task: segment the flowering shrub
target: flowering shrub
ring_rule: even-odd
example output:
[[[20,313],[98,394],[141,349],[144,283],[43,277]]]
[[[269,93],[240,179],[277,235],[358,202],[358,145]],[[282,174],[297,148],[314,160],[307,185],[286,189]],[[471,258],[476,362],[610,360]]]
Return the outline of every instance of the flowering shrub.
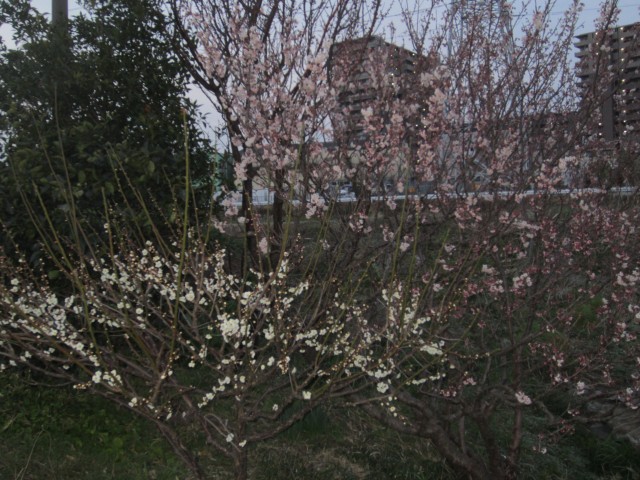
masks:
[[[55,377],[70,379],[77,388],[99,392],[156,423],[182,458],[198,473],[199,467],[192,453],[183,447],[184,421],[198,424],[204,441],[236,461],[239,472],[246,468],[246,447],[284,430],[325,398],[348,393],[356,384],[374,383],[380,395],[389,391],[397,351],[417,348],[436,356],[442,354],[427,336],[427,318],[414,318],[410,305],[401,306],[401,288],[382,294],[390,314],[384,326],[369,320],[369,310],[357,297],[358,288],[299,276],[286,252],[275,269],[269,272],[251,271],[245,278],[232,274],[225,266],[228,254],[218,246],[209,247],[191,237],[189,247],[180,251],[179,244],[155,246],[149,241],[140,246],[130,241],[119,246],[118,253],[105,257],[81,257],[65,266],[66,286],[60,291],[57,281],[50,281],[34,272],[23,259],[16,263],[2,255],[0,269],[9,280],[0,291],[0,304],[3,314],[0,324],[1,371],[21,364]]]

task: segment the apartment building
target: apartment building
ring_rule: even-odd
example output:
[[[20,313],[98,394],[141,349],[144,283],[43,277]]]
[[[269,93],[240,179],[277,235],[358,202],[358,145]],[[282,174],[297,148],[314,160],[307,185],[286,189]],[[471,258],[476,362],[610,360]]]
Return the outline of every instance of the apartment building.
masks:
[[[394,101],[425,98],[421,91],[420,75],[437,64],[434,60],[388,42],[378,36],[373,36],[336,43],[332,48],[329,66],[329,79],[339,92],[338,100],[339,110],[333,119],[338,136],[343,135],[351,142],[355,142],[366,137],[363,115],[364,109],[370,109],[384,123],[388,121]],[[406,116],[407,124],[415,127],[419,125],[420,110],[415,114]],[[426,111],[423,107],[422,114]]]
[[[617,27],[604,31],[586,33],[578,36],[576,41],[578,63],[577,72],[584,94],[592,93],[601,97],[601,117],[599,134],[604,140],[612,141],[624,138],[640,138],[640,22],[629,25]]]

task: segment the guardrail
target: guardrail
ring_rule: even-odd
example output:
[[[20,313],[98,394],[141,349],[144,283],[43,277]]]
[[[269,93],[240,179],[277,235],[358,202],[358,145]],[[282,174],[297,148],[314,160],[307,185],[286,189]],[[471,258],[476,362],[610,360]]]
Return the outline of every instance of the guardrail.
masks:
[[[622,196],[629,196],[640,193],[640,187],[612,187],[608,189],[592,188],[570,189],[538,190],[511,191],[507,190],[491,192],[482,191],[468,192],[433,193],[421,195],[413,194],[404,194],[372,195],[370,198],[372,202],[376,202],[390,200],[415,200],[419,199],[434,200],[441,198],[464,198],[473,197],[484,200],[491,200],[499,198],[507,198],[516,197],[520,198],[541,195],[558,195],[569,196],[573,195],[578,196],[588,194],[610,194]],[[253,205],[258,206],[268,206],[273,204],[275,196],[275,192],[268,189],[258,189],[253,191]],[[337,203],[355,203],[358,197],[353,192],[343,195],[338,195],[333,198]],[[237,200],[232,203],[236,206],[241,206],[241,200]],[[297,205],[301,202],[296,199],[293,203]]]

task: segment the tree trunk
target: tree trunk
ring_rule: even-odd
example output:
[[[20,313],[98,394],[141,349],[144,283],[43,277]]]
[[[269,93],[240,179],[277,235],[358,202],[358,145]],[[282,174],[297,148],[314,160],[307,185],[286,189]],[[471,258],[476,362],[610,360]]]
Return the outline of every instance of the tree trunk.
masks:
[[[282,241],[284,218],[284,170],[279,169],[276,171],[275,182],[275,189],[272,216],[273,214],[273,228],[270,249],[270,258],[271,268],[276,268],[282,248],[284,248]]]
[[[166,440],[167,440],[175,454],[178,456],[191,472],[197,480],[206,480],[206,476],[200,466],[197,457],[188,450],[182,443],[179,438],[173,430],[161,421],[154,421],[157,427]]]
[[[248,454],[246,448],[241,448],[234,454],[234,466],[235,480],[247,480],[248,476]]]
[[[257,243],[255,230],[253,206],[252,204],[253,186],[253,175],[248,175],[248,179],[243,182],[242,207],[242,214],[245,219],[245,254],[243,258],[242,272],[247,272],[250,265],[255,265],[258,257],[257,250]]]

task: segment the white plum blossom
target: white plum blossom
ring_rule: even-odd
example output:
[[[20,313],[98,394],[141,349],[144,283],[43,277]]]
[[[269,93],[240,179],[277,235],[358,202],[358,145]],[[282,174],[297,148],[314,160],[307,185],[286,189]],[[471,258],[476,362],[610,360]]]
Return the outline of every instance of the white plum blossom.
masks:
[[[387,383],[383,382],[378,382],[376,386],[376,388],[378,392],[383,394],[387,392],[389,388],[389,386]]]
[[[522,391],[518,391],[515,393],[515,397],[518,403],[525,405],[531,405],[532,401],[530,397],[523,392]]]
[[[239,319],[235,318],[231,318],[224,316],[220,324],[220,331],[227,341],[232,337],[238,334],[240,330],[240,323]]]

